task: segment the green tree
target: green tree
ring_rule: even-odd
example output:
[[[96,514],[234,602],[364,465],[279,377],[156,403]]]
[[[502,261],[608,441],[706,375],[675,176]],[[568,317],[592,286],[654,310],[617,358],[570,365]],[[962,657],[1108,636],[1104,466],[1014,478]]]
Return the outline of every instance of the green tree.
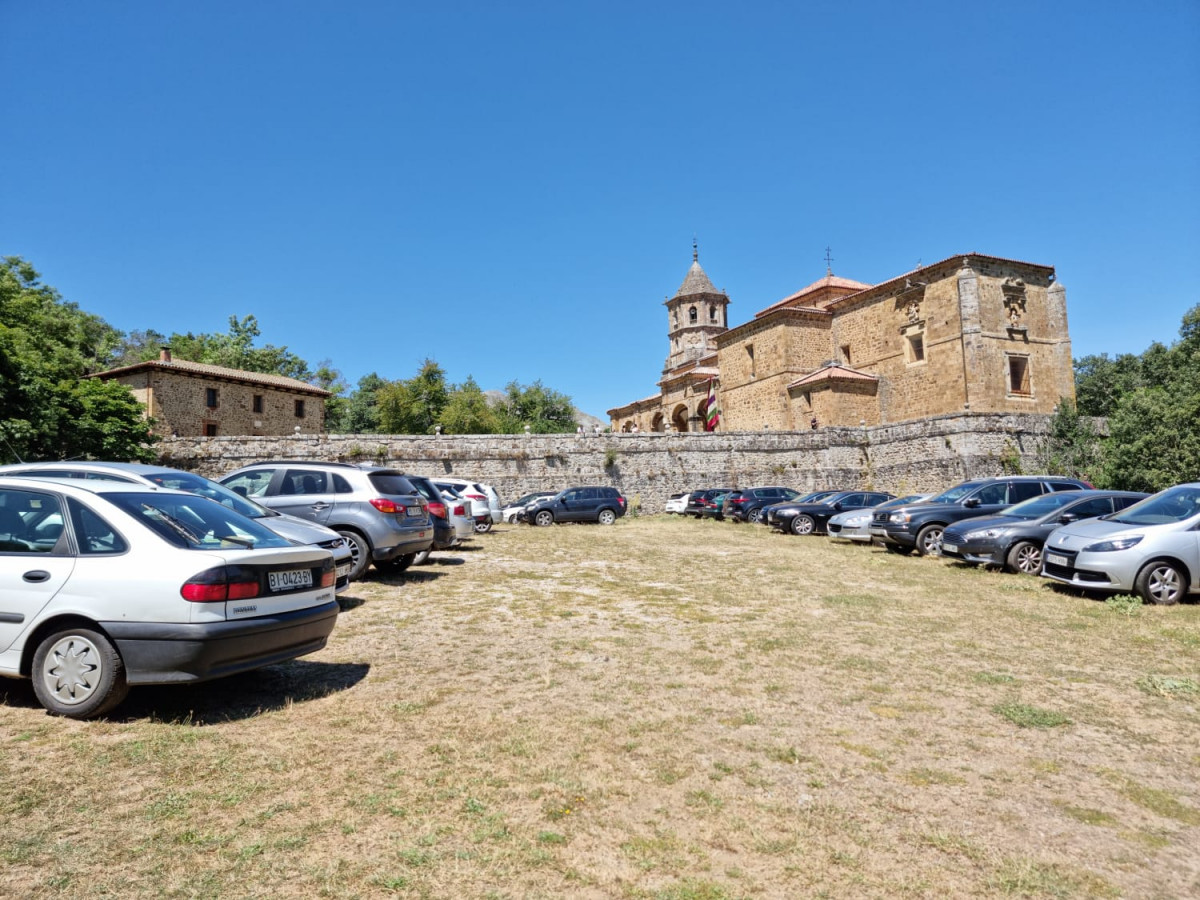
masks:
[[[97,316],[81,311],[75,304],[64,301],[56,290],[42,283],[32,265],[16,256],[0,260],[0,455],[28,460],[84,457],[123,460],[152,458],[148,446],[154,441],[139,404],[125,385],[83,377],[109,367],[119,352],[120,334]]]
[[[378,391],[389,383],[373,372],[359,379],[356,390],[350,394],[341,420],[342,434],[378,433],[380,429],[379,411],[377,405]]]
[[[1185,481],[1200,480],[1200,304],[1184,314],[1180,334],[1180,340],[1168,348],[1156,343],[1142,357],[1144,384],[1118,396],[1109,419],[1109,435],[1104,444],[1104,461],[1098,483],[1105,487],[1152,491]]]
[[[539,379],[531,385],[523,386],[514,381],[507,386],[505,396],[499,406],[502,430],[506,433],[519,433],[528,424],[532,433],[564,433],[576,431],[576,413],[569,396],[545,387]]]
[[[1114,359],[1105,354],[1085,356],[1074,361],[1076,396],[1076,407],[1081,416],[1106,417],[1112,414],[1120,397],[1145,385],[1142,356],[1124,353]]]
[[[1051,419],[1049,428],[1037,451],[1038,470],[1049,474],[1060,475],[1094,481],[1100,466],[1101,440],[1089,418],[1080,415],[1076,405],[1067,398],[1059,403]]]
[[[325,403],[325,413],[324,428],[327,433],[345,433],[344,426],[350,400],[345,395],[348,384],[340,371],[333,368],[331,360],[321,360],[309,381],[316,386],[331,392]]]
[[[452,390],[445,406],[442,411],[440,423],[448,434],[486,434],[495,433],[499,430],[501,418],[473,378],[469,377],[466,381]]]
[[[306,361],[285,347],[268,344],[261,347],[254,347],[254,341],[262,335],[255,315],[248,315],[240,319],[230,315],[228,332],[194,334],[190,332],[183,334],[176,332],[166,338],[154,329],[130,332],[120,347],[121,364],[131,364],[158,358],[162,347],[170,346],[173,358],[268,374],[274,374],[309,382],[314,376]]]
[[[426,359],[417,375],[404,381],[390,382],[379,388],[376,395],[380,429],[385,433],[402,434],[432,434],[448,399],[448,388],[444,370],[434,360]]]

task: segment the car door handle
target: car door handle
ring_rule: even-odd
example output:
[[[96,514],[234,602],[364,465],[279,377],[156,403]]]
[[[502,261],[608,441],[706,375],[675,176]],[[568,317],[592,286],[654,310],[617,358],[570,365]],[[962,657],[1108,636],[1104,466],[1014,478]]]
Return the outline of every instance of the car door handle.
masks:
[[[48,571],[42,570],[31,570],[23,574],[23,580],[32,583],[41,583],[49,580],[51,575]]]
[[[311,507],[314,511],[322,511],[326,509],[330,508],[330,504],[323,502],[317,502],[319,503],[312,504]]]

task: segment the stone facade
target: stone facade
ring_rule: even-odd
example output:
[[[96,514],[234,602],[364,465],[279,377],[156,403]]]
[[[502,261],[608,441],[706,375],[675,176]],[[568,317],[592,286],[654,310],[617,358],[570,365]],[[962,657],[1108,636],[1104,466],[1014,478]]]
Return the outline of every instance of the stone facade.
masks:
[[[716,392],[723,430],[798,430],[813,426],[867,426],[903,422],[959,413],[1050,414],[1062,398],[1075,397],[1065,294],[1051,267],[975,254],[952,257],[875,286],[829,275],[758,313],[751,321],[731,329],[706,328],[702,345],[687,357],[678,354],[676,331],[669,331],[671,348],[656,404],[652,397],[608,411],[614,431],[693,431],[702,428],[710,383]],[[725,295],[708,293],[708,280],[695,259],[682,288],[667,304],[674,311],[691,307],[695,298],[714,303]]]
[[[908,423],[870,427],[830,427],[796,432],[630,433],[567,435],[486,435],[444,436],[330,435],[262,437],[168,438],[157,445],[163,463],[217,477],[247,463],[276,459],[304,459],[387,464],[416,474],[465,476],[492,484],[506,500],[539,490],[556,490],[579,484],[615,485],[645,513],[661,512],[666,500],[674,493],[705,487],[783,484],[805,491],[821,488],[875,488],[900,493],[938,491],[964,479],[1001,474],[1005,468],[1036,472],[1036,450],[1049,422],[1049,416],[961,414]]]
[[[154,424],[154,432],[164,436],[278,435],[319,433],[323,429],[325,400],[329,392],[295,379],[172,359],[168,350],[164,350],[160,359],[99,373],[91,377],[115,380],[128,386]]]

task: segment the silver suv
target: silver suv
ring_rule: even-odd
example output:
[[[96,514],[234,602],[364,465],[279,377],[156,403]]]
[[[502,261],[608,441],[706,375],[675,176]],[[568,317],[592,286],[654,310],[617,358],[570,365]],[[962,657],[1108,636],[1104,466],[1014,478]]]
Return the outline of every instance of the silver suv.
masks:
[[[270,508],[324,525],[340,533],[349,543],[353,559],[351,578],[360,578],[372,562],[381,573],[396,573],[409,567],[418,554],[433,547],[434,531],[424,498],[400,470],[347,463],[300,461],[272,461],[253,464],[233,471],[219,481],[223,485]]]
[[[39,478],[60,478],[124,482],[181,490],[207,497],[259,523],[292,543],[315,546],[332,551],[336,570],[336,591],[340,593],[349,585],[353,559],[351,549],[338,533],[306,520],[274,511],[247,499],[219,484],[197,474],[157,465],[134,463],[87,461],[24,463],[0,466],[0,475]]]

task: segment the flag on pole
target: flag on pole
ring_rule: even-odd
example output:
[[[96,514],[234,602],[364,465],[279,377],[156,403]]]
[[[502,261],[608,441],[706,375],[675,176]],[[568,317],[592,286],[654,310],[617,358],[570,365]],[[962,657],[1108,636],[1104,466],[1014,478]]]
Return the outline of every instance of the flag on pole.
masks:
[[[720,421],[720,411],[718,407],[715,389],[714,379],[710,377],[708,396],[705,417],[705,430],[710,432],[715,431]]]

